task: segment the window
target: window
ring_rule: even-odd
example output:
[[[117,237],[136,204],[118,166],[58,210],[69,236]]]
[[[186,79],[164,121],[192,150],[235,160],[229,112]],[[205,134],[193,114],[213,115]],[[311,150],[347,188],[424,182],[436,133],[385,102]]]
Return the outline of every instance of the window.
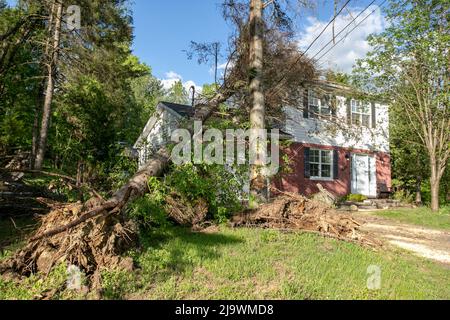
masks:
[[[308,97],[309,117],[312,118],[318,118],[319,115],[325,116],[329,116],[332,114],[330,102],[325,99],[320,99],[317,94],[317,93],[312,90],[309,90]]]
[[[333,151],[327,150],[328,151],[314,149],[310,149],[310,172],[311,178],[320,178],[331,179],[333,174],[332,172],[333,164]]]
[[[371,127],[371,108],[370,104],[365,104],[361,101],[356,100],[352,100],[351,102],[352,124],[369,128]]]

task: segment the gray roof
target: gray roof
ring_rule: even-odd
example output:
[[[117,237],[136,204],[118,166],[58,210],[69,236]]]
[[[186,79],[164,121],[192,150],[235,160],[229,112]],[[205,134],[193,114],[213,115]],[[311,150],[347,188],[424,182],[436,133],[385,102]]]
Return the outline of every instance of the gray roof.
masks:
[[[194,116],[195,112],[193,107],[189,105],[178,104],[174,103],[166,102],[159,102],[157,106],[157,112],[158,114],[158,109],[163,112],[166,111],[173,112],[183,118],[190,118]],[[149,120],[146,125],[138,139],[134,145],[134,148],[137,148],[139,145],[149,134],[157,121],[157,116],[156,118],[154,114]]]
[[[194,109],[192,106],[188,105],[179,104],[167,102],[160,102],[160,104],[167,108],[172,110],[178,114],[183,117],[190,117],[194,116]]]

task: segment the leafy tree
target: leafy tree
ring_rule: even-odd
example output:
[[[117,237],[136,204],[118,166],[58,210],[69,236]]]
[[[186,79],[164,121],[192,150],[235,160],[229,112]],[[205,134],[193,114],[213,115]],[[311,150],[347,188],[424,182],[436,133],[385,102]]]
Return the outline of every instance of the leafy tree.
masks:
[[[390,142],[392,161],[392,174],[395,188],[402,194],[411,194],[415,193],[415,200],[417,204],[422,204],[424,200],[422,196],[422,189],[424,181],[429,178],[429,160],[426,154],[426,150],[420,140],[411,127],[408,119],[404,116],[401,106],[392,106],[390,113]]]
[[[24,147],[28,145],[31,139],[31,131],[37,93],[39,89],[40,78],[41,74],[39,69],[33,62],[40,54],[39,50],[35,49],[29,41],[39,33],[38,23],[30,15],[26,18],[21,10],[17,8],[13,8],[3,7],[0,11],[0,38],[2,39],[0,47],[0,151],[7,152],[12,148],[19,147]]]
[[[160,100],[164,97],[164,92],[163,87],[160,81],[155,77],[151,75],[151,70],[149,70],[149,74],[138,78],[132,79],[130,84],[134,97],[136,103],[140,106],[140,110],[138,113],[140,116],[140,120],[142,124],[139,128],[143,127],[155,110],[155,107]]]
[[[266,200],[268,195],[265,191],[266,179],[263,175],[262,150],[259,139],[255,134],[260,130],[266,128],[267,120],[271,114],[276,113],[279,119],[280,106],[287,104],[289,99],[295,103],[299,101],[299,94],[301,86],[305,79],[312,79],[315,75],[315,69],[312,63],[305,58],[298,49],[298,45],[293,41],[294,35],[292,19],[296,12],[295,8],[303,8],[308,5],[308,1],[280,0],[267,1],[257,0],[225,0],[223,4],[225,18],[235,24],[238,36],[235,41],[235,47],[231,51],[237,56],[234,60],[233,72],[241,73],[239,79],[232,84],[236,87],[243,86],[247,92],[241,92],[241,105],[248,106],[248,112],[252,131],[250,140],[259,142],[251,144],[252,152],[259,160],[250,167],[250,176],[251,192],[254,199]]]
[[[363,88],[393,100],[392,108],[399,108],[398,113],[402,113],[426,152],[428,157],[431,189],[431,206],[434,211],[439,210],[439,192],[441,180],[445,172],[450,155],[450,119],[449,98],[449,50],[450,36],[448,32],[449,2],[437,0],[414,0],[409,5],[401,1],[392,0],[386,14],[392,23],[382,34],[369,37],[369,43],[374,49],[367,58],[359,62],[355,72]]]
[[[167,93],[167,98],[168,102],[176,103],[181,104],[190,104],[189,100],[189,94],[185,88],[184,87],[181,81],[176,81],[172,86]]]
[[[343,72],[337,72],[330,70],[329,69],[326,73],[326,77],[327,81],[333,82],[338,84],[347,85],[351,85],[352,79],[351,80],[351,75]]]
[[[102,183],[113,170],[120,171],[116,162],[123,162],[119,156],[125,148],[133,143],[153,110],[156,101],[164,94],[160,82],[152,76],[150,67],[140,63],[137,57],[131,54],[132,31],[131,26],[132,20],[125,0],[115,1],[97,0],[93,1],[77,0],[69,2],[80,6],[82,11],[82,29],[74,31],[67,30],[62,17],[61,36],[58,48],[59,56],[54,81],[55,88],[50,106],[47,145],[45,154],[47,158],[46,165],[60,169],[70,174],[77,171],[80,163],[84,163],[86,174]],[[43,118],[44,92],[48,84],[48,69],[45,40],[54,34],[54,29],[49,31],[52,1],[25,0],[16,8],[6,8],[0,12],[0,35],[4,40],[0,45],[0,149],[6,152],[12,148],[19,146],[35,152]],[[108,189],[110,185],[102,185],[101,188]],[[40,20],[31,19],[39,14]],[[63,1],[65,13],[67,3]]]
[[[208,64],[212,63],[214,68],[214,83],[218,85],[218,61],[221,56],[220,52],[221,50],[221,45],[219,42],[205,43],[198,43],[191,40],[190,48],[186,51],[188,59],[191,60],[196,56],[198,64]]]

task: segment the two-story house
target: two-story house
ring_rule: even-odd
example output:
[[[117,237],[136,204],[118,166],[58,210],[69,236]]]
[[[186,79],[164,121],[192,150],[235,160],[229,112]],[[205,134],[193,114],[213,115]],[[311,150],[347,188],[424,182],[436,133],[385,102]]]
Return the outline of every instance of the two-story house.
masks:
[[[288,146],[282,149],[285,170],[272,180],[272,184],[277,190],[295,192],[309,196],[317,192],[319,183],[335,195],[360,194],[374,198],[389,192],[391,188],[391,167],[389,149],[389,111],[387,105],[379,102],[355,98],[350,88],[321,81],[309,84],[303,95],[304,99],[298,106],[284,106],[285,120],[282,130],[288,138]],[[191,106],[162,102],[157,105],[155,114],[151,117],[134,147],[139,153],[139,167],[144,166],[152,153],[170,140],[171,132],[178,127],[181,121],[189,121],[195,112]]]
[[[284,108],[286,116],[284,131],[291,136],[291,143],[283,150],[284,156],[284,165],[289,167],[286,173],[275,179],[273,183],[276,189],[310,195],[318,192],[317,184],[321,184],[329,191],[338,196],[342,196],[350,194],[360,194],[373,198],[378,197],[390,192],[391,186],[391,165],[389,149],[389,109],[386,104],[368,99],[361,100],[355,97],[350,88],[322,81],[309,84],[303,93],[304,99],[300,106],[288,106]]]

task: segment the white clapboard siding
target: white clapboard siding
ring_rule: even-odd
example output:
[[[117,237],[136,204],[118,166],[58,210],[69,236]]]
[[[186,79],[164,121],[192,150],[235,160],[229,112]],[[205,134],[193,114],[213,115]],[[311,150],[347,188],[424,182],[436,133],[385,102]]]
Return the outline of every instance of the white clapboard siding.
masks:
[[[160,112],[157,112],[154,117],[150,120],[152,127],[147,136],[142,138],[139,146],[136,146],[139,156],[139,168],[141,168],[146,164],[151,155],[163,146],[170,142],[171,138],[172,132],[178,128],[179,122],[181,117],[174,114],[165,110],[160,110]]]
[[[376,112],[376,128],[370,128],[351,126],[347,125],[347,109],[345,97],[337,97],[337,120],[333,121],[329,121],[322,119],[305,119],[303,115],[303,108],[291,107],[285,107],[284,109],[286,116],[285,131],[294,137],[295,142],[338,147],[369,150],[367,151],[374,151],[389,152],[389,111],[388,106],[377,103],[375,104]]]

